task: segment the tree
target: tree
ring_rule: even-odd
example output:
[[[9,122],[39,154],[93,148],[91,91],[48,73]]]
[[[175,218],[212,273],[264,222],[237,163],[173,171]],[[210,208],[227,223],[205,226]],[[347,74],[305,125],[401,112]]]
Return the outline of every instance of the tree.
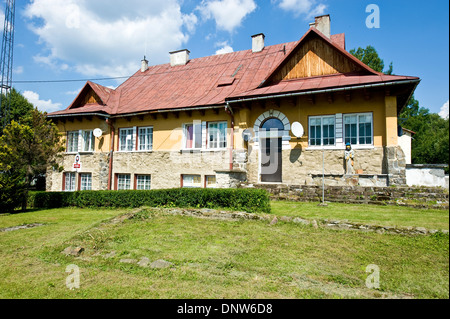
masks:
[[[0,173],[5,181],[9,176],[9,180],[22,181],[18,184],[23,186],[22,209],[26,208],[27,191],[30,189],[32,181],[38,177],[44,175],[49,167],[60,170],[62,168],[58,164],[58,159],[62,157],[61,152],[64,152],[64,144],[56,125],[46,118],[46,113],[42,113],[37,109],[33,109],[29,114],[24,117],[20,118],[21,124],[14,120],[4,128],[3,135],[0,139]]]
[[[407,105],[398,116],[398,124],[415,132],[412,142],[411,158],[413,164],[449,164],[449,120],[442,119],[438,114],[432,113],[426,108],[420,107],[419,102],[412,96]],[[360,48],[350,50],[350,53],[359,59],[364,63],[376,71],[383,72],[384,66],[384,62],[379,56],[375,48],[367,45],[366,49]],[[393,63],[391,62],[388,69],[384,73],[390,75],[393,73]]]
[[[350,50],[350,54],[351,54],[370,67],[374,70],[378,72],[383,72],[384,66],[384,60],[380,58],[375,48],[369,45],[364,49],[358,46],[358,49],[354,49]],[[393,73],[393,63],[391,62],[388,69],[383,73],[390,75]]]
[[[12,121],[20,122],[21,118],[25,117],[30,114],[30,113],[34,108],[33,104],[32,104],[19,92],[15,89],[13,87],[10,93],[11,100],[11,104],[9,110],[9,120]],[[7,99],[2,92],[3,98],[2,97],[1,114],[1,118],[4,119],[6,115],[7,105]]]
[[[419,102],[412,97],[408,104],[399,116],[399,120],[402,126],[406,127],[416,133],[413,137],[412,144],[412,163],[417,164],[449,164],[449,119],[444,119],[435,113],[430,113],[428,109],[419,107]]]

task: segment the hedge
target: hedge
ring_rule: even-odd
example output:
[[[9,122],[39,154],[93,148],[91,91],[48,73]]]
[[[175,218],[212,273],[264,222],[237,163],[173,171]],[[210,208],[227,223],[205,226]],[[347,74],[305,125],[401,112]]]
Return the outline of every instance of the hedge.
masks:
[[[222,208],[236,210],[240,210],[252,213],[259,212],[270,213],[270,204],[269,195],[267,191],[260,189],[184,189],[146,190],[102,191],[57,192],[30,192],[28,202],[30,208],[45,208],[78,207],[83,208],[87,207],[132,208],[144,206],[157,207],[172,207],[217,208]]]

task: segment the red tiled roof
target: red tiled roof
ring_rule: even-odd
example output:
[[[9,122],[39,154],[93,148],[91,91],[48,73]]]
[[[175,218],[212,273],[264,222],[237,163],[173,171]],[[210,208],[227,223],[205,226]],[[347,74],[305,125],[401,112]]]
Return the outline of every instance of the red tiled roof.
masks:
[[[298,41],[269,46],[262,51],[257,53],[248,50],[194,59],[190,60],[187,64],[173,67],[169,64],[152,66],[145,72],[138,71],[115,90],[110,89],[89,81],[74,101],[66,110],[50,113],[49,116],[56,115],[102,112],[112,115],[116,115],[195,107],[223,105],[228,99],[300,91],[306,91],[327,88],[410,79],[418,79],[412,77],[390,76],[384,75],[371,69],[342,48],[338,43],[343,41],[342,36],[335,37],[330,40],[314,28],[310,28],[306,34]],[[270,79],[289,58],[307,37],[317,35],[326,41],[337,50],[362,67],[365,74],[341,74],[284,81],[270,85]],[[82,107],[78,107],[84,96],[89,89],[93,90],[102,101],[98,104],[89,104]]]
[[[68,110],[77,108],[77,104],[82,100],[84,96],[90,89],[94,91],[101,100],[100,106],[101,105],[106,105],[111,95],[113,90],[109,88],[105,87],[93,82],[90,81],[89,80],[81,90],[70,106],[66,109]]]
[[[302,91],[308,91],[347,87],[362,85],[402,81],[413,80],[417,80],[420,78],[407,76],[385,75],[371,75],[349,74],[335,74],[337,75],[332,75],[310,78],[305,78],[293,80],[286,80],[270,86],[268,87],[264,87],[230,96],[229,99],[235,99],[269,95],[290,93]]]
[[[256,88],[266,76],[268,76],[275,64],[284,58],[283,44],[266,47],[261,53],[253,53],[249,50],[190,60],[187,65],[172,67],[168,64],[151,67],[144,73],[138,72],[118,88],[121,94],[120,103],[115,111],[116,114],[164,109],[174,109],[199,106],[224,104],[226,98],[238,92],[244,92]],[[286,44],[289,48],[293,47],[295,42]],[[231,83],[227,86],[225,82]],[[232,77],[234,80],[231,84]]]

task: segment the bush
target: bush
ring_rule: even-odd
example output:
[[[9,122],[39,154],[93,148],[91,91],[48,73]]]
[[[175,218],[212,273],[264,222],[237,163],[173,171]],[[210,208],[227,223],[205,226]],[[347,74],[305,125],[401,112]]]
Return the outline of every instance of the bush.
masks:
[[[10,174],[4,173],[0,173],[0,213],[11,213],[17,208],[21,207],[23,202],[26,197],[26,189],[23,176],[14,176]]]
[[[133,208],[142,206],[159,207],[184,207],[207,208],[225,208],[235,210],[241,210],[252,213],[257,212],[261,212],[270,213],[270,206],[269,195],[265,190],[257,189],[168,189],[164,190],[155,190],[141,191],[137,190],[121,191],[92,191],[70,192],[36,192],[30,193],[28,202],[30,207],[37,208],[55,208],[72,206],[81,208],[86,207]]]

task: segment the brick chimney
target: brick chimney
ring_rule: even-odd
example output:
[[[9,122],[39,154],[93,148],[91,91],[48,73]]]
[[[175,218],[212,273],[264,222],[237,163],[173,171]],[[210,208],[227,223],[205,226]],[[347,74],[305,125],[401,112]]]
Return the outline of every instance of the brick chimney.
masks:
[[[258,33],[260,34],[253,35],[252,38],[252,52],[260,52],[264,49],[265,45],[264,41],[265,39],[265,35],[262,33]]]
[[[141,62],[141,72],[143,72],[147,71],[149,67],[148,64],[148,59],[147,61],[145,55],[144,58]]]
[[[329,13],[328,15],[324,15],[316,17],[315,18],[315,22],[310,24],[311,27],[315,27],[315,28],[326,36],[326,37],[331,38],[331,19]]]
[[[171,66],[186,65],[189,61],[189,57],[190,51],[186,49],[182,49],[184,50],[181,50],[170,52],[170,62]]]

